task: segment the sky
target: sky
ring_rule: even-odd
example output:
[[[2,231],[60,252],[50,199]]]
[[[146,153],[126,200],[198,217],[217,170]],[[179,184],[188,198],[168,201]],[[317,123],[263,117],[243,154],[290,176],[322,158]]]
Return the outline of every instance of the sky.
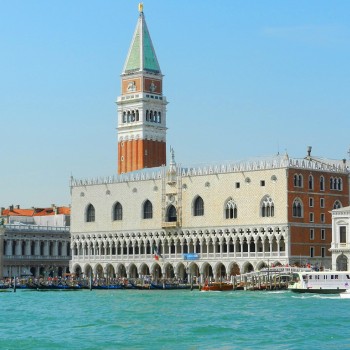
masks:
[[[307,146],[312,146],[312,155],[334,159],[349,159],[350,132],[350,1],[311,0],[307,1],[270,0],[170,1],[144,0],[143,5],[147,24],[164,78],[163,92],[169,102],[167,109],[167,146],[174,148],[176,161],[184,165],[242,160],[288,152],[290,157],[299,158],[306,156]],[[115,102],[120,93],[120,76],[138,19],[138,1],[126,0],[0,0],[0,118],[1,124],[0,207],[19,204],[22,208],[70,205],[69,177],[80,179],[110,176],[117,173],[117,107]]]

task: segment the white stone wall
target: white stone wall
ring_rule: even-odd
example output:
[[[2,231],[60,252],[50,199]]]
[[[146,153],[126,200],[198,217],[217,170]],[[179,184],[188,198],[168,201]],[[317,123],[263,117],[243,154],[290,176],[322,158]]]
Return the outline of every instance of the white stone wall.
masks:
[[[269,225],[287,223],[287,187],[286,168],[279,169],[261,170],[220,174],[189,176],[182,176],[182,228],[195,228],[218,227],[237,225]],[[71,230],[72,234],[84,232],[136,231],[162,229],[162,195],[171,192],[175,192],[175,201],[179,201],[178,186],[167,187],[163,193],[162,179],[150,180],[109,183],[84,186],[73,186],[72,191],[72,197]],[[268,194],[274,201],[275,213],[273,217],[261,217],[260,205],[262,198]],[[238,218],[229,220],[225,218],[225,203],[231,196],[238,208]],[[204,216],[193,216],[193,200],[200,195],[204,201]],[[112,207],[117,200],[123,205],[123,221],[112,221]],[[147,199],[151,201],[153,208],[153,219],[142,219],[143,209],[143,204]],[[85,211],[90,202],[95,208],[96,222],[85,222]],[[260,181],[265,181],[265,186],[261,186]],[[236,183],[240,183],[240,188],[236,188]],[[277,180],[270,180],[273,176]],[[245,182],[248,177],[250,182]]]

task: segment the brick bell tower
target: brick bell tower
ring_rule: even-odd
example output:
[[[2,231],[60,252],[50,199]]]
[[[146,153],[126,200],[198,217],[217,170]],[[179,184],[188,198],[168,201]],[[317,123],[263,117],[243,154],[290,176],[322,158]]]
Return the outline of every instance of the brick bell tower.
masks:
[[[165,97],[162,93],[162,82],[163,78],[146,23],[143,11],[143,5],[139,3],[139,17],[121,77],[121,96],[117,98],[118,112],[118,174],[134,171],[145,168],[157,167],[166,164],[166,108],[167,102]]]

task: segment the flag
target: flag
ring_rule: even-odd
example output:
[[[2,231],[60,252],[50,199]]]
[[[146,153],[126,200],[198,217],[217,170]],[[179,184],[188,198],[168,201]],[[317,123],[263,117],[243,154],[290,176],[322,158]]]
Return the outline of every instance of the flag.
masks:
[[[155,260],[157,260],[158,262],[159,258],[163,258],[163,257],[158,250],[157,246],[155,245],[153,245],[153,251]]]

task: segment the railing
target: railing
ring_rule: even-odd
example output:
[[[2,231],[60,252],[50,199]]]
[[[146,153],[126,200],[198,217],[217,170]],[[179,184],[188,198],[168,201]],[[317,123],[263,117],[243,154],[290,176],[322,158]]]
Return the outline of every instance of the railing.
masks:
[[[233,259],[267,259],[272,258],[276,259],[281,258],[285,258],[287,255],[285,251],[280,252],[264,252],[266,253],[258,252],[239,252],[233,253],[235,252],[226,253],[228,252],[218,253],[198,253],[199,257],[198,261],[218,260]],[[85,260],[98,261],[102,261],[115,260],[126,261],[145,260],[154,259],[154,254],[146,254],[114,255],[108,254],[110,255],[75,255],[71,257],[73,261]],[[180,261],[184,260],[183,253],[174,254],[162,253],[163,259],[159,257],[159,261],[176,260]]]
[[[176,221],[172,222],[162,222],[162,228],[174,228],[178,226],[178,222]]]
[[[349,250],[350,248],[350,243],[332,243],[331,248],[332,249],[336,249]]]
[[[22,224],[24,225],[16,224],[6,224],[5,227],[6,231],[15,232],[38,232],[38,231],[42,232],[59,233],[65,233],[63,232],[69,233],[70,229],[69,225],[64,227],[48,226],[34,225],[30,225]]]
[[[4,260],[71,260],[71,256],[55,256],[31,255],[5,255],[3,256]]]

